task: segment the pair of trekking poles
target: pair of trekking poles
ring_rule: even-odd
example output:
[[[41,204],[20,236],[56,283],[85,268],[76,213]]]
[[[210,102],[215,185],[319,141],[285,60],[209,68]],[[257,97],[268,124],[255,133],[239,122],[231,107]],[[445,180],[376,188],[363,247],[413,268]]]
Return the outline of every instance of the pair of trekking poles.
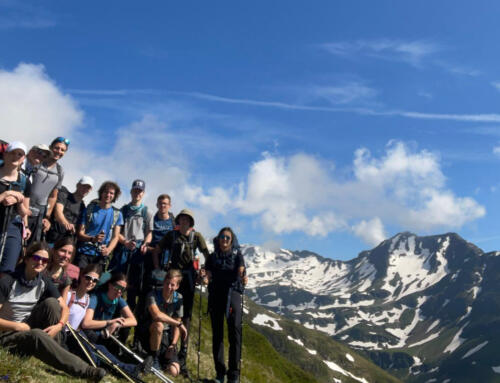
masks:
[[[105,355],[88,339],[77,331],[74,330],[69,323],[65,323],[68,329],[79,345],[92,366],[96,368],[96,364],[84,345],[85,344],[107,365],[129,382],[134,383],[144,383],[144,381],[137,377],[132,376],[119,367],[116,363],[113,362]],[[145,363],[143,359],[120,341],[114,336],[110,334],[109,339],[113,340],[121,349],[129,354],[141,364]],[[154,367],[151,367],[151,372],[159,378],[163,383],[175,383],[159,370]]]

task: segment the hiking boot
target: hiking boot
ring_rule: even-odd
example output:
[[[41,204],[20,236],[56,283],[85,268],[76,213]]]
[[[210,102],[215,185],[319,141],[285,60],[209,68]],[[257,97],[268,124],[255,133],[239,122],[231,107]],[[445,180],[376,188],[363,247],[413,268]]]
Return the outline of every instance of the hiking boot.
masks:
[[[101,368],[95,368],[91,366],[89,366],[85,371],[83,377],[93,382],[98,382],[103,379],[106,374],[105,370]]]
[[[224,383],[225,381],[225,374],[217,374],[216,378],[214,380],[215,383]]]

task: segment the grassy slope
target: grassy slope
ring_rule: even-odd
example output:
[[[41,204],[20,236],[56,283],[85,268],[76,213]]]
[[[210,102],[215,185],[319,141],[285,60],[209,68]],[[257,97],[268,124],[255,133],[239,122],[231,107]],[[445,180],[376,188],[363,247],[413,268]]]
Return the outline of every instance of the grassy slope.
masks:
[[[245,324],[244,331],[242,374],[241,383],[267,383],[271,382],[282,383],[288,382],[293,383],[303,383],[316,382],[314,377],[293,364],[275,350],[264,336]],[[0,348],[0,382],[53,382],[57,383],[76,382],[83,382],[83,380],[72,378],[47,366],[34,358],[21,358],[9,354]],[[202,326],[200,368],[200,379],[213,378],[215,374],[211,352],[211,333],[209,317],[202,314]],[[189,353],[188,367],[192,377],[196,379],[197,373],[198,306],[198,295],[195,302]],[[103,382],[114,382],[123,381],[108,375]],[[148,382],[160,381],[150,375],[143,379]],[[182,378],[171,379],[177,383],[186,383],[190,381]],[[206,312],[206,300],[203,299],[203,312]]]

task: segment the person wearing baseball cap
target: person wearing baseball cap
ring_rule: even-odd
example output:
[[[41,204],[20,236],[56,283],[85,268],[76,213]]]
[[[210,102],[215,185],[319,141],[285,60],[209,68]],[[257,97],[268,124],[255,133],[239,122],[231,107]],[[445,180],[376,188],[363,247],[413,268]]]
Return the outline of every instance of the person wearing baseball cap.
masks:
[[[23,168],[24,173],[29,177],[34,170],[36,166],[37,166],[51,156],[51,152],[48,146],[44,144],[38,144],[31,147],[31,148],[27,153]]]
[[[125,272],[128,276],[128,281],[127,302],[133,312],[135,310],[137,297],[139,293],[139,289],[142,284],[144,273],[144,257],[140,251],[145,239],[153,228],[153,215],[142,202],[145,193],[146,185],[143,179],[137,179],[132,182],[130,194],[132,200],[120,209],[124,220],[124,224],[121,231],[118,245],[109,267],[114,271]]]
[[[59,191],[51,220],[51,226],[46,236],[47,242],[54,243],[64,237],[70,237],[75,239],[77,234],[76,230],[78,223],[78,219],[85,208],[84,197],[88,195],[94,184],[94,180],[89,176],[82,176],[76,185],[76,190],[72,193],[63,185],[60,191]]]
[[[30,186],[26,177],[19,169],[23,162],[27,151],[26,145],[19,141],[14,141],[9,144],[3,154],[3,162],[0,168],[0,267],[0,273],[14,271],[16,265],[21,252],[23,225],[23,221],[26,222],[29,209]]]

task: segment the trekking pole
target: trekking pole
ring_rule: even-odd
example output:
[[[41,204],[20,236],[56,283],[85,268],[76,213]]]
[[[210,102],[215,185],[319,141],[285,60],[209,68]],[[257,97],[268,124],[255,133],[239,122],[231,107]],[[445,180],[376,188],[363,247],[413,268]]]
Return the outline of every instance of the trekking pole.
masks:
[[[0,242],[1,240],[0,255],[0,265],[3,258],[5,246],[7,238],[8,225],[10,220],[10,216],[14,205],[10,205],[5,208],[4,215],[4,219],[2,223],[2,230],[1,237]]]
[[[199,289],[199,313],[198,318],[199,322],[198,331],[198,340],[197,361],[197,380],[199,383],[200,377],[200,363],[201,343],[201,337],[202,317],[202,285],[200,282]]]
[[[109,338],[111,339],[119,345],[122,349],[133,357],[140,363],[144,363],[144,360],[126,346],[121,342],[114,336],[111,334],[109,334]],[[151,367],[151,372],[157,376],[162,382],[167,383],[174,383],[173,381],[168,378],[159,370],[154,367]]]
[[[91,365],[95,368],[97,367],[94,361],[76,334],[74,330],[70,324],[69,325],[69,321],[67,324],[66,322],[66,326],[79,345],[85,355],[88,359]]]
[[[96,354],[104,362],[109,366],[114,369],[129,382],[134,383],[138,382],[141,383],[145,383],[141,379],[132,377],[127,373],[120,368],[117,364],[113,362],[100,350],[88,339],[75,330],[67,323],[67,325],[70,330],[75,337],[83,349],[83,346],[80,341],[83,340]]]

